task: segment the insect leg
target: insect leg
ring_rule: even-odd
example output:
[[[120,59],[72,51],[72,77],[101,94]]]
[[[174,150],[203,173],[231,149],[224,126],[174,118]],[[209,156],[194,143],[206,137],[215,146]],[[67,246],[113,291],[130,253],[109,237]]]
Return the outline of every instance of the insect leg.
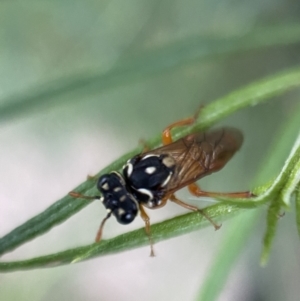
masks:
[[[102,236],[102,231],[104,227],[104,225],[107,220],[108,219],[109,219],[111,215],[111,211],[109,211],[106,217],[103,219],[101,223],[95,239],[95,242],[99,242],[101,240]]]
[[[173,194],[169,197],[170,200],[179,205],[187,209],[198,212],[202,215],[214,226],[215,230],[217,230],[222,226],[217,224],[204,212],[205,211],[200,209],[195,206],[188,204],[180,200]]]
[[[88,200],[100,199],[100,196],[87,196],[80,193],[79,193],[72,191],[68,193],[71,197],[76,198],[82,198]]]
[[[191,194],[198,197],[204,196],[209,197],[221,197],[240,198],[249,198],[255,196],[249,191],[242,192],[226,193],[221,193],[209,192],[201,190],[199,186],[195,183],[193,183],[187,186]]]
[[[142,154],[150,150],[150,148],[144,139],[139,139],[139,145],[143,146],[143,149],[141,153]]]
[[[153,241],[151,233],[150,223],[150,219],[146,212],[145,211],[142,205],[139,204],[139,208],[141,216],[141,217],[145,223],[145,230],[147,235],[149,239],[150,247],[151,249],[150,256],[153,257],[155,256],[153,246]]]
[[[171,133],[171,130],[175,127],[189,125],[193,124],[197,118],[203,106],[201,105],[198,109],[194,116],[184,119],[178,121],[171,124],[167,127],[164,130],[162,134],[162,141],[164,145],[167,145],[172,143],[173,141]]]
[[[190,118],[183,119],[179,121],[173,123],[164,129],[164,130],[162,134],[162,141],[164,145],[167,145],[172,143],[173,141],[171,133],[171,130],[175,127],[187,125],[190,125],[194,123],[195,121],[195,117],[188,117]]]
[[[102,221],[101,223],[95,239],[95,242],[99,242],[101,240],[102,236],[102,231],[104,227],[105,222],[109,219],[111,215],[111,211],[109,211],[107,215]],[[69,192],[69,195],[75,198],[82,198],[88,200],[100,199],[100,196],[86,196],[82,194],[75,192],[71,191],[73,192]]]
[[[97,175],[92,175],[94,176],[90,175],[87,175],[87,180],[94,181],[95,181],[100,177]]]

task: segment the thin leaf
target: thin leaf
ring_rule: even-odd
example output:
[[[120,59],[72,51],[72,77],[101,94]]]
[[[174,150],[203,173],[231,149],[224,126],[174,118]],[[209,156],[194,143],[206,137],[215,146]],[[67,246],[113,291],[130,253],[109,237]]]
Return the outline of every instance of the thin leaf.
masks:
[[[286,208],[289,208],[291,197],[295,190],[296,191],[298,185],[300,181],[300,152],[298,152],[299,157],[294,159],[295,163],[294,169],[290,172],[287,180],[284,187],[281,192],[281,198]],[[299,146],[300,144],[300,133],[298,138],[299,142]]]
[[[85,246],[49,255],[21,261],[11,262],[0,262],[0,272],[8,272],[16,270],[39,268],[53,267],[65,264],[73,263],[92,258],[101,255],[106,255],[150,244],[144,229],[139,229],[116,237],[108,240],[103,240],[99,243],[95,243]],[[155,241],[156,242],[197,230],[209,224],[205,218],[203,221],[203,216],[197,213],[188,213],[151,226],[152,234]],[[235,215],[243,210],[233,205],[219,204],[206,208],[205,212],[217,221],[220,216],[223,219]]]
[[[294,191],[300,179],[300,131],[298,136],[293,146],[288,158],[286,159],[285,163],[277,177],[275,178],[271,184],[267,184],[259,187],[260,192],[258,197],[249,199],[238,199],[220,198],[220,200],[236,204],[239,204],[244,207],[254,207],[255,205],[264,204],[272,198],[276,196],[280,193],[280,198],[282,201],[282,205],[285,204],[287,208],[290,201],[291,195]]]
[[[229,273],[237,259],[247,240],[252,232],[251,230],[258,217],[258,212],[251,210],[252,211],[241,214],[237,217],[231,222],[230,227],[224,235],[224,239],[219,252],[216,256],[212,266],[201,288],[201,290],[196,300],[201,301],[212,301],[217,300],[217,298],[224,286]]]
[[[64,98],[65,101],[74,101],[74,95],[83,96],[79,93],[86,89],[94,92],[96,91],[101,92],[105,90],[129,83],[138,81],[194,62],[222,55],[257,49],[299,42],[300,32],[300,26],[297,24],[290,24],[286,25],[282,25],[263,28],[259,28],[255,31],[241,37],[205,39],[199,36],[180,41],[167,46],[158,50],[143,54],[139,57],[128,58],[120,62],[112,69],[105,73],[97,71],[88,71],[73,77],[64,78],[60,78],[44,85],[35,87],[30,90],[13,95],[0,100],[0,120],[6,120],[25,113],[36,112],[38,108],[62,103],[61,97],[71,92],[73,96]]]
[[[266,232],[264,238],[263,248],[261,258],[261,265],[265,266],[267,262],[269,257],[271,248],[275,235],[279,218],[280,218],[280,212],[282,203],[281,199],[276,198],[272,200],[268,210],[267,219],[267,227]]]
[[[231,113],[248,105],[252,105],[266,100],[273,95],[278,95],[293,87],[300,85],[300,68],[272,77],[257,82],[227,96],[203,108],[199,117],[194,126],[177,130],[175,135],[176,139],[181,137],[194,130],[210,126],[222,118]],[[51,229],[52,227],[65,220],[83,207],[87,205],[87,201],[75,200],[67,196],[57,202],[42,213],[33,218],[8,234],[0,240],[0,253],[2,254]],[[103,170],[98,175],[109,172],[113,170],[119,170],[125,161],[142,149],[136,149],[118,160]],[[95,195],[94,181],[86,181],[74,190],[89,195]],[[228,211],[222,211],[220,215],[219,207],[212,207],[210,214],[212,216],[227,216]],[[158,136],[147,143],[152,147],[158,146],[160,142],[160,136]],[[166,230],[159,234],[163,237],[169,237],[170,233]],[[243,207],[242,203],[238,205],[226,204],[232,208]],[[249,202],[248,206],[259,206],[258,202]],[[130,236],[130,232],[124,236],[130,249],[129,242],[126,235]],[[140,241],[135,241],[135,246],[139,246]],[[104,242],[96,246],[103,247]],[[290,162],[285,168],[290,168]],[[274,192],[278,186],[273,186]],[[81,253],[75,258],[81,258]],[[92,255],[85,255],[87,258]],[[268,184],[265,189],[270,186]],[[73,252],[71,250],[65,252]],[[107,245],[108,249],[111,246]]]
[[[300,238],[300,184],[298,184],[298,187],[296,189],[295,194],[296,216],[296,221],[298,233],[298,234]]]
[[[279,220],[281,208],[284,204],[286,208],[288,208],[292,194],[293,194],[300,180],[300,132],[289,157],[286,162],[284,167],[280,173],[281,179],[277,181],[278,178],[275,180],[272,186],[277,188],[278,194],[274,196],[269,207],[267,219],[267,229],[264,238],[264,245],[261,258],[261,264],[264,265],[267,263],[269,256],[273,240],[275,236],[278,220]],[[286,181],[281,181],[284,177]]]
[[[211,267],[198,295],[197,300],[205,301],[216,300],[223,288],[230,272],[243,249],[247,240],[252,232],[251,230],[256,222],[259,212],[257,211],[251,211],[240,216],[234,219],[230,229],[225,233],[224,240],[216,257],[215,257]],[[263,164],[264,168],[260,169],[255,181],[264,179],[269,170],[273,167],[278,160],[281,160],[285,153],[283,150],[291,146],[287,145],[289,141],[299,130],[299,106],[293,117],[289,119],[287,123],[281,131],[281,136],[285,138],[276,140],[275,145],[270,146],[269,154],[267,154]],[[291,153],[296,154],[292,150]],[[261,190],[265,190],[262,186]],[[300,207],[300,200],[298,206]],[[299,219],[299,226],[300,224],[300,217]],[[297,146],[297,140],[295,144]]]

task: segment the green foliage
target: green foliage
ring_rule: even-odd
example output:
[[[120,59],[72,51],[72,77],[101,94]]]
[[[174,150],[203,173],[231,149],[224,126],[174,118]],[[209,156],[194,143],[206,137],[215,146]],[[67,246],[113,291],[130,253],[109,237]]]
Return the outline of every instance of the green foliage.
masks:
[[[198,300],[217,300],[242,253],[247,258],[242,267],[247,274],[247,282],[239,278],[230,289],[243,291],[243,298],[269,300],[296,300],[299,294],[298,241],[296,234],[296,224],[300,235],[299,137],[299,88],[300,82],[299,53],[300,29],[298,3],[294,1],[160,1],[156,0],[98,1],[63,1],[2,1],[0,5],[0,111],[1,133],[2,167],[1,198],[2,227],[6,226],[46,207],[40,198],[51,195],[53,185],[61,186],[57,195],[66,194],[72,187],[65,188],[64,176],[74,183],[91,170],[81,158],[82,150],[73,148],[81,143],[86,152],[100,159],[100,164],[107,164],[106,142],[112,143],[112,148],[129,149],[141,137],[152,136],[172,121],[188,116],[200,105],[205,105],[195,125],[174,130],[175,140],[195,130],[205,129],[217,123],[237,126],[244,132],[245,140],[242,151],[230,162],[229,169],[202,180],[203,187],[211,185],[208,190],[251,189],[258,196],[250,200],[223,199],[205,210],[218,223],[228,218],[222,229],[206,240],[206,231],[201,231],[197,240],[180,247],[185,255],[174,247],[166,261],[159,252],[156,259],[134,258],[134,252],[122,252],[149,244],[143,228],[114,237],[106,228],[105,237],[113,237],[98,244],[83,245],[57,253],[61,244],[74,243],[74,230],[81,234],[75,239],[81,241],[89,222],[99,223],[97,218],[78,224],[65,237],[63,231],[88,212],[80,211],[90,203],[66,196],[1,238],[0,249],[0,272],[25,271],[3,276],[0,300],[25,299],[33,300],[74,299],[90,300],[95,292],[98,299],[109,299],[110,289],[106,282],[116,288],[124,300],[183,299],[181,293],[190,293],[191,285],[199,278]],[[152,225],[154,243],[208,226],[199,214],[189,213]],[[125,161],[142,150],[138,147],[100,171],[97,175],[121,168]],[[73,190],[89,195],[96,195],[95,182],[90,179]],[[36,150],[45,159],[39,167],[30,161]],[[288,224],[294,198],[296,217],[295,229]],[[79,265],[71,264],[113,253],[119,254]],[[134,268],[140,269],[140,260],[150,272],[137,277]],[[160,145],[161,140],[158,134],[147,142],[154,148]],[[74,286],[74,282],[87,277],[85,273],[90,274],[89,284]],[[206,243],[213,257],[209,269],[205,272],[206,264],[211,258],[205,254]],[[35,246],[57,233],[55,243]],[[28,249],[36,254],[50,254],[24,260]],[[184,275],[179,268],[188,266],[190,253],[195,259]],[[257,268],[260,249],[262,265],[270,260],[266,269]],[[219,234],[223,240],[216,253],[213,244],[218,243]],[[96,152],[87,142],[98,141]],[[122,289],[122,284],[131,293],[129,299]],[[28,183],[32,190],[22,195]],[[67,153],[72,162],[64,165]],[[66,151],[59,160],[62,144]],[[84,167],[81,171],[76,169],[83,161]],[[179,245],[181,238],[169,242]],[[22,260],[12,261],[19,253]],[[112,222],[111,226],[119,230],[119,225]],[[26,142],[32,154],[26,153]],[[99,170],[98,160],[92,166]],[[42,176],[35,178],[36,169]],[[42,235],[39,240],[29,241]],[[117,272],[120,282],[115,277]]]
[[[296,212],[296,218],[298,233],[300,237],[300,185],[298,185],[297,189],[296,187],[295,196]]]
[[[298,137],[280,173],[271,184],[261,185],[259,189],[253,191],[259,196],[251,199],[223,199],[221,203],[207,208],[206,213],[214,219],[222,220],[250,208],[258,207],[266,203],[270,203],[267,221],[267,229],[262,260],[266,263],[272,240],[275,234],[275,228],[282,204],[288,205],[291,197],[299,183],[300,165],[300,140]],[[291,88],[300,85],[300,69],[295,69],[254,83],[228,95],[206,106],[202,111],[197,121],[192,127],[179,129],[174,132],[177,139],[196,129],[201,129],[210,126],[219,120],[239,109],[271,99],[270,97],[283,93]],[[69,250],[59,253],[23,261],[17,262],[0,262],[0,271],[7,271],[19,269],[26,269],[72,263],[88,259],[93,257],[122,251],[147,244],[147,238],[144,234],[144,230],[140,229],[109,240],[104,240],[99,243]],[[20,226],[5,236],[0,241],[1,255],[21,245],[31,239],[42,234],[68,218],[87,205],[86,201],[74,199],[67,195],[40,214]],[[197,213],[192,213],[174,218],[152,226],[154,240],[158,241],[187,233],[207,224]],[[97,176],[113,170],[119,170],[126,160],[141,150],[138,148],[125,155],[100,172]],[[87,195],[95,194],[94,180],[87,180],[74,190]],[[148,142],[151,147],[157,147],[160,142],[159,135]],[[242,240],[237,240],[237,245],[242,245]]]

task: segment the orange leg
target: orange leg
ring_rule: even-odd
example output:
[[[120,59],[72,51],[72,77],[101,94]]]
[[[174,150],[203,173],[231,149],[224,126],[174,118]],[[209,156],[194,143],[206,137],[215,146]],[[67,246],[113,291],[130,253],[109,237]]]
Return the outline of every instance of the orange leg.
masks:
[[[240,198],[249,198],[255,196],[249,191],[242,192],[226,193],[221,193],[209,192],[201,190],[199,186],[195,183],[188,185],[189,192],[193,195],[199,197],[203,196],[206,197],[221,197]]]
[[[109,211],[106,217],[103,219],[101,223],[95,239],[95,242],[99,242],[101,240],[102,236],[103,229],[106,221],[110,218],[111,214],[111,211]],[[69,195],[73,197],[74,198],[82,198],[88,200],[100,199],[100,196],[86,196],[82,194],[75,192],[71,191],[73,192],[69,192]]]
[[[94,181],[96,181],[99,177],[100,176],[94,175],[95,176],[89,175],[87,175],[87,180]]]
[[[139,206],[141,217],[145,223],[145,231],[149,239],[150,246],[151,250],[150,255],[152,257],[156,256],[155,255],[153,247],[153,241],[151,233],[150,223],[150,219],[146,212],[145,211],[142,205],[139,205]]]
[[[88,200],[100,199],[100,196],[87,196],[80,193],[79,193],[72,191],[68,193],[71,197],[76,198],[80,198]]]
[[[141,153],[142,154],[150,150],[150,149],[148,145],[144,139],[139,139],[139,143],[142,147],[143,145],[143,149]]]
[[[187,209],[200,213],[202,215],[214,226],[215,230],[217,230],[222,226],[217,224],[204,212],[204,211],[200,209],[195,206],[193,206],[189,204],[185,203],[180,200],[173,194],[169,197],[170,200],[179,205]]]
[[[106,219],[109,219],[111,215],[111,212],[108,212],[107,216],[103,219],[101,223],[95,239],[95,242],[100,242],[101,238],[102,238],[102,234],[105,222],[108,220]]]
[[[163,133],[162,134],[162,141],[164,145],[167,145],[172,143],[173,141],[171,134],[171,129],[178,126],[190,125],[194,123],[195,122],[195,118],[194,117],[190,117],[173,123],[164,129]]]
[[[173,141],[171,133],[171,130],[175,127],[189,125],[193,124],[197,118],[199,114],[199,113],[203,106],[200,106],[196,113],[193,117],[191,117],[184,119],[178,121],[171,124],[167,127],[164,130],[162,134],[162,141],[164,145],[167,145],[172,143]]]

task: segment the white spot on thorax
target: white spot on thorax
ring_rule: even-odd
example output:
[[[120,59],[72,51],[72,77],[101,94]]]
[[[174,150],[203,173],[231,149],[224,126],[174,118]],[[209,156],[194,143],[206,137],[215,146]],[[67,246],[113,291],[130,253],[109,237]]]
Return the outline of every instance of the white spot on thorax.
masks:
[[[125,170],[127,168],[126,172],[128,177],[130,177],[130,176],[132,173],[133,169],[133,165],[132,164],[128,162],[123,168]]]
[[[151,193],[152,192],[146,189],[144,189],[142,188],[137,190],[141,193],[149,196],[149,201],[153,199],[153,194]]]
[[[170,180],[173,173],[171,171],[165,181],[161,184],[161,187],[163,187],[167,185]]]
[[[165,166],[169,168],[175,165],[175,161],[172,157],[168,156],[164,158],[163,158],[162,162]]]
[[[144,160],[150,157],[159,157],[159,155],[153,154],[149,154],[145,156],[141,159]]]
[[[156,171],[156,167],[152,166],[148,167],[145,169],[145,171],[147,174],[152,174]]]

